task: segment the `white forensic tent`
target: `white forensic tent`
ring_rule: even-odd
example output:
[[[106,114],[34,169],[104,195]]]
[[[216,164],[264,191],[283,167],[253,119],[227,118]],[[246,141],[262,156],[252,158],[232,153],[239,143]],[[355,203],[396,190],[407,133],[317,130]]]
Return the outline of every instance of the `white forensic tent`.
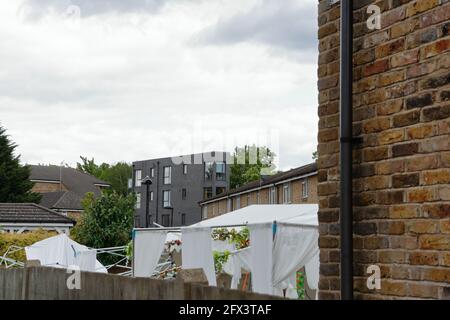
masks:
[[[232,254],[232,258],[238,265],[225,268],[233,270],[233,278],[232,285],[236,287],[241,268],[250,269],[252,276],[253,291],[259,293],[281,295],[283,289],[290,289],[295,289],[295,272],[305,266],[308,282],[308,286],[316,291],[318,287],[319,259],[318,234],[318,205],[314,204],[297,205],[292,203],[287,205],[252,205],[211,219],[205,220],[193,225],[181,229],[182,235],[182,254],[183,268],[192,267],[203,268],[211,286],[215,284],[214,262],[212,256],[211,241],[207,241],[207,234],[210,238],[212,228],[240,226],[248,226],[250,233],[250,247],[242,251],[238,251]]]
[[[65,234],[61,234],[56,236],[45,239],[25,248],[27,260],[39,260],[41,265],[44,266],[67,268],[70,266],[78,266],[81,271],[85,271],[107,273],[106,269],[96,258],[96,250],[91,249],[72,240]]]

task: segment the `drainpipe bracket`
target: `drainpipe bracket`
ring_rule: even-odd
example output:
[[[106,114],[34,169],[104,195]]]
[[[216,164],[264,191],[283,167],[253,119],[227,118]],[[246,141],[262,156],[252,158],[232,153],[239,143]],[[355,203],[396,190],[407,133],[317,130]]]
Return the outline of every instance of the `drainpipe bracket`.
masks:
[[[363,138],[361,137],[341,137],[340,140],[341,143],[347,143],[358,144],[362,144],[363,142]]]

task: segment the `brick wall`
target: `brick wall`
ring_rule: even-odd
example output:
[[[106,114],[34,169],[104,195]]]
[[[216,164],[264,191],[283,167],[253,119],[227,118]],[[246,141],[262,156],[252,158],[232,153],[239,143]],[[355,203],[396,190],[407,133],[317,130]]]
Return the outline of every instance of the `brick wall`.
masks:
[[[450,2],[446,0],[421,0],[417,1],[391,0],[380,1],[354,0],[354,135],[362,137],[364,142],[354,149],[354,279],[355,297],[360,299],[423,298],[444,299],[450,296],[450,54]],[[319,5],[319,65],[318,69],[319,107],[318,183],[321,258],[320,299],[339,299],[339,142],[339,4],[330,6],[328,0],[320,0]],[[368,4],[377,4],[381,9],[381,30],[369,31],[366,25]],[[380,266],[382,279],[380,290],[368,290],[366,268],[372,264]]]
[[[57,192],[61,191],[61,188],[63,191],[67,191],[67,189],[63,184],[62,186],[58,183],[52,183],[40,182],[36,182],[33,187],[32,190],[34,192],[38,193]]]
[[[318,180],[317,174],[316,175],[289,182],[291,193],[291,203],[296,204],[318,204],[317,188]],[[258,204],[258,191],[259,193],[259,204],[269,204],[269,199],[270,187],[266,187],[257,191],[249,191],[240,195],[230,196],[232,198],[234,211],[237,207],[237,198],[240,198],[240,208],[243,208],[249,205]],[[219,199],[217,200],[206,204],[207,208],[207,218],[211,218],[229,212],[228,207],[228,199]],[[277,204],[283,204],[283,184],[276,187],[277,193]],[[303,189],[302,182],[306,179],[308,182],[308,197],[303,198]],[[202,205],[202,210],[204,210],[205,205]]]

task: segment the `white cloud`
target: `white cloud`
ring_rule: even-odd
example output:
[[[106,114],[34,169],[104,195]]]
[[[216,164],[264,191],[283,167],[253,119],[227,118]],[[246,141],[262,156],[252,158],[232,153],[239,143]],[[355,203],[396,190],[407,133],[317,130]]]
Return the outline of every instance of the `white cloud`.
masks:
[[[279,155],[281,168],[289,168],[309,162],[316,145],[317,119],[316,52],[310,48],[285,48],[278,43],[271,44],[271,37],[256,40],[251,36],[229,44],[191,46],[192,37],[223,21],[248,13],[251,8],[261,6],[261,1],[255,0],[236,1],[202,0],[193,1],[175,0],[158,6],[157,10],[145,10],[136,6],[131,9],[118,7],[113,11],[115,1],[109,1],[110,6],[83,16],[78,23],[74,23],[58,10],[48,10],[36,20],[22,19],[19,0],[0,3],[0,122],[19,146],[18,151],[22,156],[22,161],[30,163],[59,163],[64,160],[73,166],[81,155],[93,156],[100,161],[113,162],[123,160],[128,161],[179,154],[206,148],[223,149],[222,139],[244,144],[258,132],[260,138],[270,131],[280,133]],[[196,132],[200,127],[204,133],[199,142]],[[191,144],[179,144],[186,138]],[[315,1],[310,1],[309,6],[316,7]],[[297,60],[302,54],[308,58]],[[223,134],[232,138],[216,137]]]

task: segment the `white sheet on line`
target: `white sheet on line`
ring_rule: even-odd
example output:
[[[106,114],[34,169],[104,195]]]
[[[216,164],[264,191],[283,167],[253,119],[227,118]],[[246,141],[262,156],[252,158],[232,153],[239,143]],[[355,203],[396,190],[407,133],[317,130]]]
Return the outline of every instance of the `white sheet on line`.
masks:
[[[272,265],[273,237],[272,224],[262,224],[258,225],[249,225],[251,250],[250,251],[250,264],[252,275],[252,280],[253,292],[264,294],[273,294],[272,277]]]
[[[313,258],[310,259],[308,263],[305,264],[305,270],[307,277],[307,281],[309,288],[313,289],[314,290],[318,290],[318,286],[320,273],[319,271],[320,265],[319,250],[318,250]]]
[[[135,244],[134,253],[134,277],[150,277],[154,272],[163,251],[166,240],[167,235],[167,231],[161,230],[153,230],[151,231],[143,231],[135,233],[134,246]]]
[[[208,280],[209,285],[213,286],[217,285],[215,272],[214,261],[212,251],[211,229],[207,228],[197,229],[187,228],[182,230],[182,265],[183,269],[188,269],[201,268],[203,269]]]
[[[242,269],[250,272],[251,269],[250,264],[250,254],[251,246],[243,249],[235,251],[231,253],[227,262],[224,266],[224,271],[232,276],[231,289],[237,289],[240,280],[242,275]]]
[[[274,293],[280,293],[280,290],[289,288],[292,281],[291,279],[298,270],[307,265],[312,279],[308,279],[308,286],[311,282],[310,288],[317,288],[318,284],[318,279],[315,273],[319,268],[314,265],[319,251],[318,242],[318,231],[316,228],[308,227],[285,225],[281,223],[277,225],[273,248],[273,281]],[[307,277],[309,277],[307,271]]]

